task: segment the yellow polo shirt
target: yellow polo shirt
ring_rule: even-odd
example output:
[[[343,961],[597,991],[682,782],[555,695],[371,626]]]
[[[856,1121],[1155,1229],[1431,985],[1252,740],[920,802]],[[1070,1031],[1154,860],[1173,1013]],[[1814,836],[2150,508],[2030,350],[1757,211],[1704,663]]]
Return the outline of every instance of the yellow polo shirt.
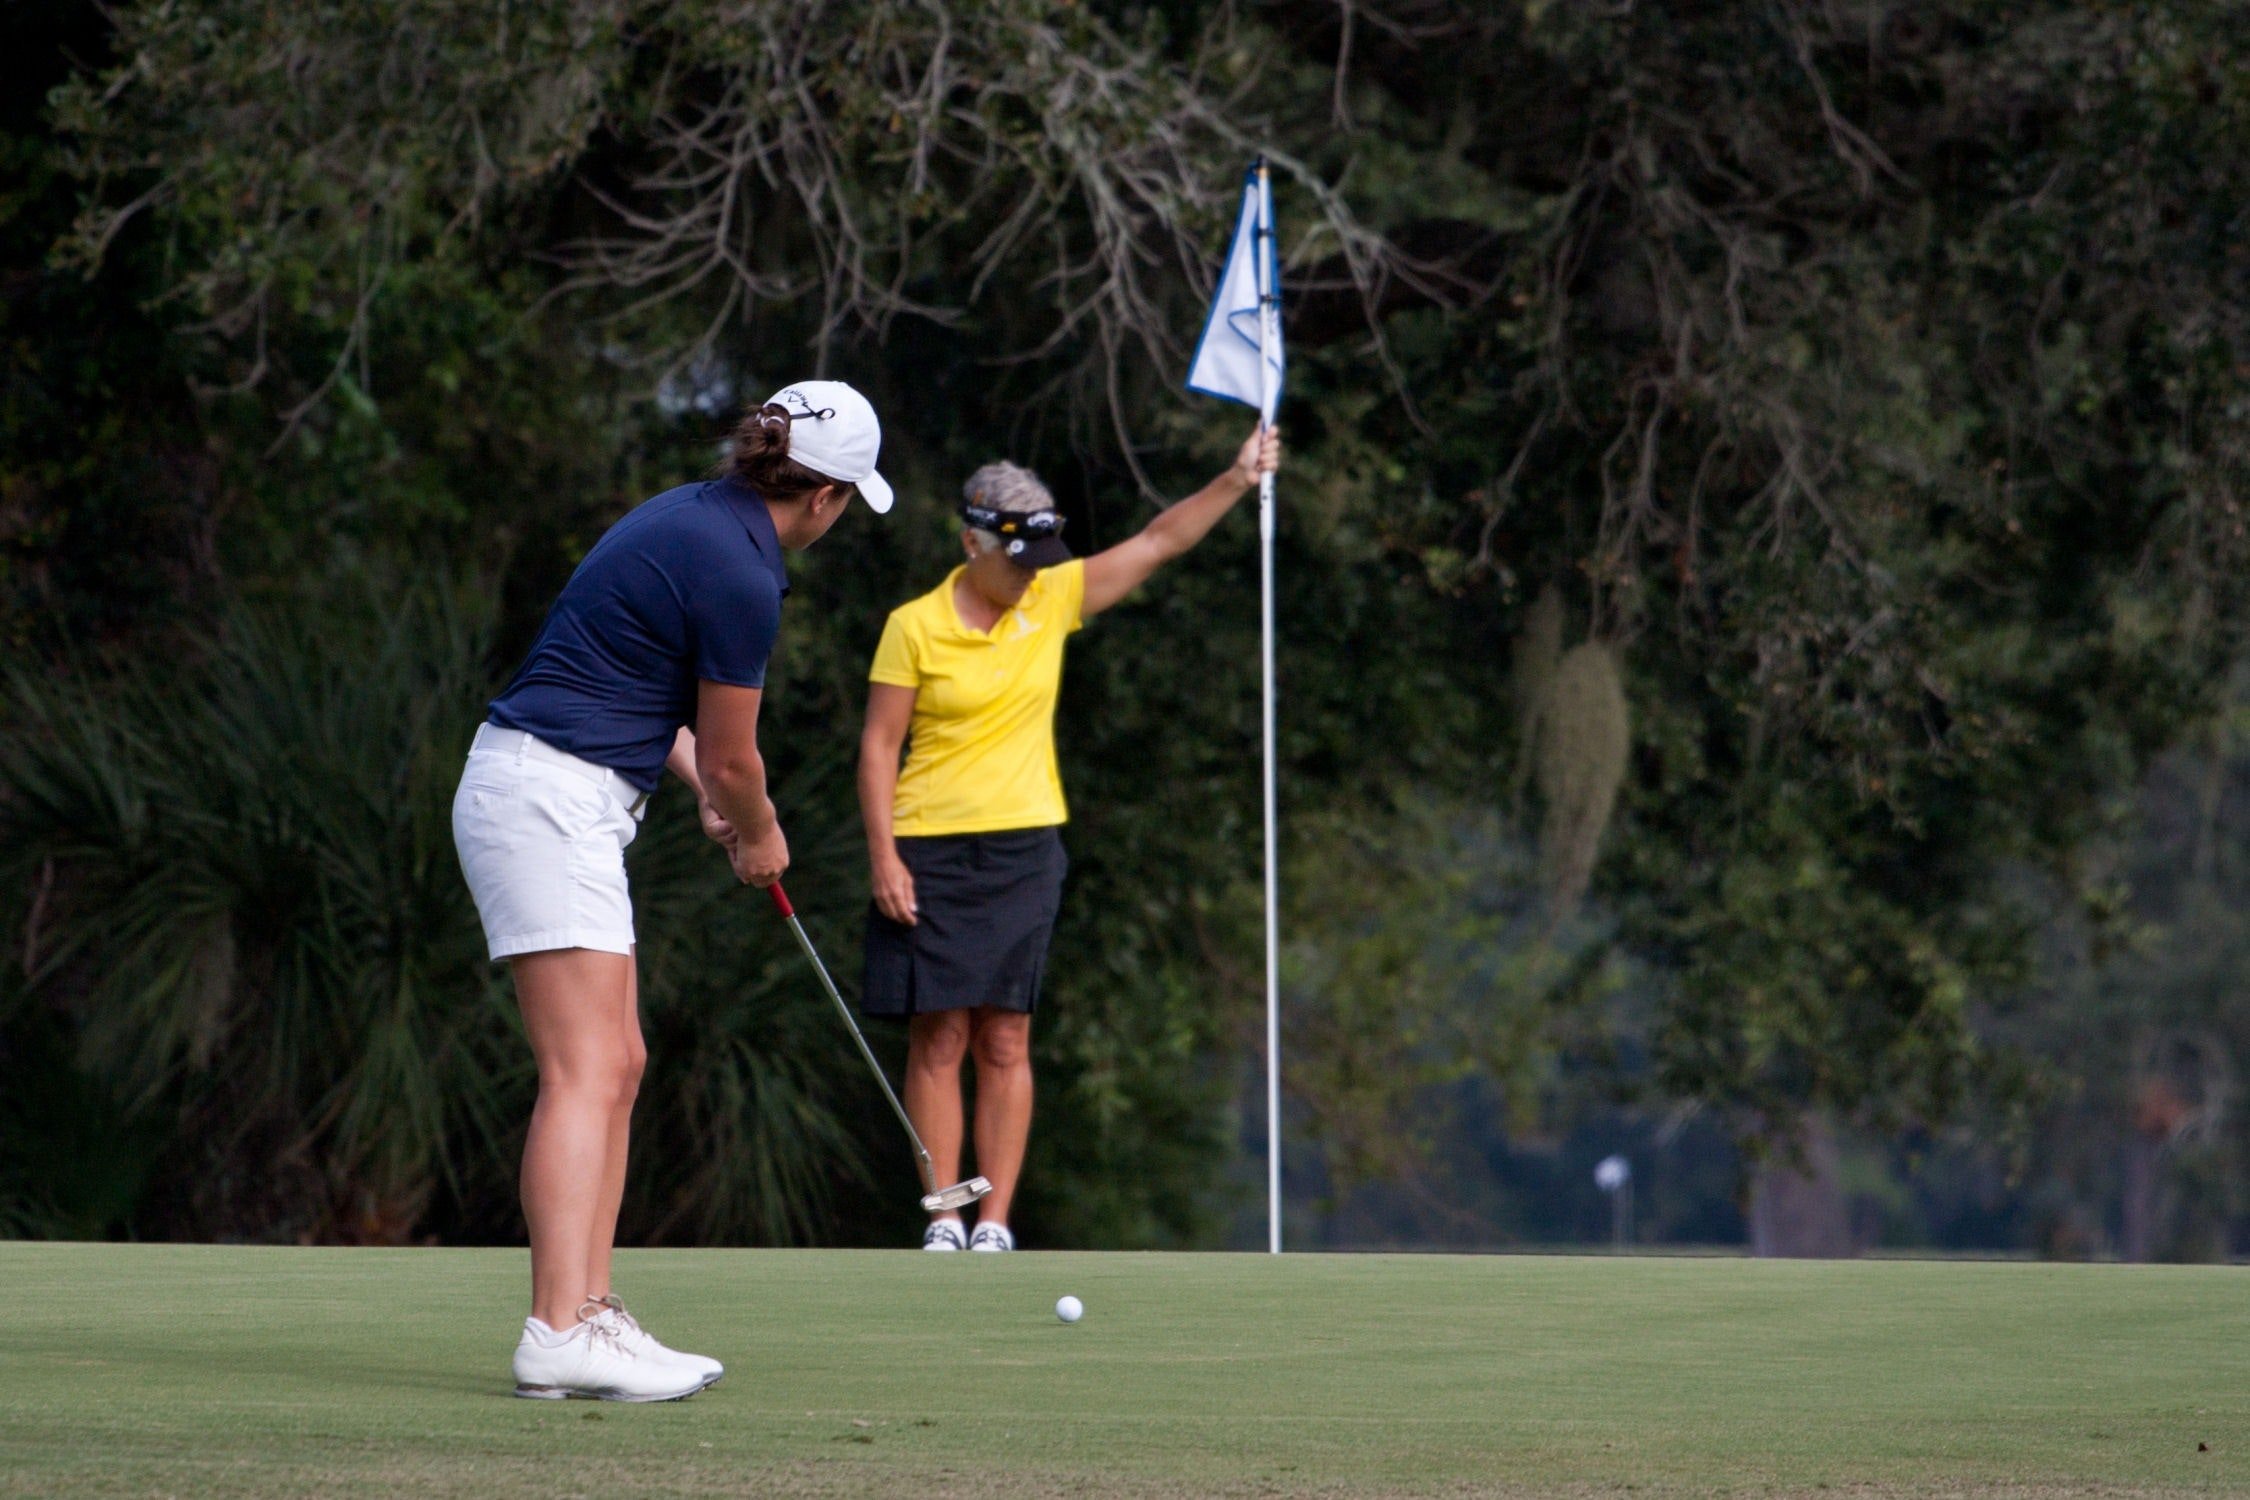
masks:
[[[908,742],[894,800],[894,833],[901,836],[983,833],[1057,825],[1068,818],[1052,734],[1066,638],[1083,626],[1084,561],[1076,559],[1038,572],[1022,599],[987,632],[974,631],[961,620],[953,601],[959,567],[939,587],[891,612],[870,669],[870,681],[916,689]]]

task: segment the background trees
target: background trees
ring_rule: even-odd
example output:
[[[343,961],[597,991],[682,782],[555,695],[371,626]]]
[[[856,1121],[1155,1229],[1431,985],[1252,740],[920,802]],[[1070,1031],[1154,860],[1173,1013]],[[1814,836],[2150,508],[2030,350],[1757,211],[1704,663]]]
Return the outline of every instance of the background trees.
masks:
[[[871,390],[908,505],[805,558],[775,695],[777,758],[815,924],[844,945],[861,898],[843,753],[880,614],[942,568],[954,477],[999,450],[1039,466],[1097,547],[1222,460],[1234,424],[1175,391],[1242,158],[1265,148],[1284,174],[1294,453],[1282,555],[1292,1070],[1304,1194],[1342,1235],[1546,1236],[1576,1213],[1532,1163],[1633,1141],[1676,1168],[1643,1219],[1668,1234],[1738,1233],[1728,1185],[1833,1137],[1839,1190],[1880,1138],[1917,1155],[1861,1174],[1865,1234],[2032,1243],[2036,1183],[2103,1207],[2073,1243],[2157,1250],[2160,1199],[2212,1206],[2207,1251],[2239,1234],[2239,1156],[2213,1155],[2239,1054],[2222,958],[2157,1020],[2141,984],[2101,1022],[2145,1040],[2088,1051],[2063,1040],[2168,939],[2111,937],[2162,885],[2126,802],[2170,746],[2205,744],[2241,641],[2243,37],[2224,8],[1773,3],[1609,10],[1530,4],[792,5],[541,0],[495,8],[210,2],[17,17],[7,152],[28,166],[5,220],[7,621],[26,663],[7,730],[13,931],[84,933],[15,967],[3,1045],[52,1067],[128,1160],[242,1162],[249,1147],[196,1127],[198,1089],[249,1067],[323,1186],[225,1222],[234,1233],[348,1234],[352,1201],[382,1201],[382,1233],[503,1234],[506,1143],[439,1070],[449,1055],[510,1120],[508,1022],[428,867],[426,1014],[486,1017],[452,1054],[417,1043],[420,1134],[354,1145],[323,1090],[374,1070],[386,1033],[342,994],[393,970],[374,954],[302,989],[334,1026],[300,1099],[233,1050],[138,1072],[99,1043],[138,981],[102,937],[105,908],[159,887],[38,799],[76,722],[123,742],[155,713],[226,742],[229,682],[319,683],[338,641],[395,640],[399,690],[335,695],[357,758],[289,768],[305,799],[381,777],[417,808],[479,686],[500,676],[577,555],[626,504],[706,465],[731,406],[809,366]],[[1223,1237],[1256,992],[1253,628],[1241,527],[1082,642],[1063,709],[1077,879],[1059,945],[1047,1112],[1028,1204],[1058,1241]],[[890,1234],[826,1166],[888,1149],[781,970],[788,952],[752,915],[650,928],[659,1064],[685,1081],[648,1127],[667,1145],[639,1231],[677,1238]],[[725,912],[722,874],[662,833],[635,874],[666,911]],[[222,1227],[134,1186],[85,1225],[154,1234]],[[2066,1165],[2123,1116],[2146,1123],[2133,1192]],[[183,976],[212,937],[248,952],[248,899],[150,943]],[[112,781],[216,800],[227,776],[164,763],[170,728]],[[34,1224],[72,1147],[11,1151],[9,1211]],[[1990,1169],[2005,1184],[1982,1216],[1898,1206]],[[282,1002],[238,973],[209,983],[246,1017]],[[2173,940],[2223,954],[2221,897]],[[392,581],[454,579],[466,617]],[[413,603],[368,624],[368,590]],[[380,837],[339,826],[333,859]]]

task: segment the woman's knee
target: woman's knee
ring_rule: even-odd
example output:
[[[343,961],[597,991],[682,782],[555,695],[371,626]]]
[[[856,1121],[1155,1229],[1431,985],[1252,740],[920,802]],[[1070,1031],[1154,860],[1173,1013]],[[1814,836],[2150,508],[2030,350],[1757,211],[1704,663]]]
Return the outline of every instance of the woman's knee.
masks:
[[[966,1011],[948,1011],[915,1018],[910,1030],[908,1065],[926,1071],[944,1072],[958,1070],[968,1052],[971,1034],[970,1019]]]
[[[571,1103],[598,1109],[614,1109],[634,1102],[646,1062],[645,1048],[636,1047],[612,1052],[553,1060],[541,1066],[540,1093]]]
[[[974,1029],[972,1045],[978,1069],[1009,1069],[1027,1066],[1029,1059],[1030,1016],[1008,1012],[993,1012],[982,1015]]]

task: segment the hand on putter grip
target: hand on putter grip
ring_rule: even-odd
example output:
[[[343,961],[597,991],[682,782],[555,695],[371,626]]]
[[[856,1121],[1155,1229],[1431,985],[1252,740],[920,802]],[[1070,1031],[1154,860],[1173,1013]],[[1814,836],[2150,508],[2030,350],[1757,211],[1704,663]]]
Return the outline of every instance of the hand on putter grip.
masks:
[[[706,800],[699,803],[699,817],[706,836],[731,851],[735,846],[739,837],[732,824],[723,817],[710,802]]]
[[[753,886],[770,887],[782,876],[790,863],[787,842],[777,820],[769,819],[765,833],[753,839],[739,835],[729,851],[734,870],[740,880]]]
[[[918,916],[913,876],[895,852],[884,859],[877,861],[872,868],[873,896],[879,910],[892,921],[909,926],[916,925]]]
[[[1235,476],[1246,485],[1255,485],[1262,474],[1278,471],[1281,455],[1281,443],[1278,428],[1261,427],[1253,430],[1240,449],[1233,465]]]

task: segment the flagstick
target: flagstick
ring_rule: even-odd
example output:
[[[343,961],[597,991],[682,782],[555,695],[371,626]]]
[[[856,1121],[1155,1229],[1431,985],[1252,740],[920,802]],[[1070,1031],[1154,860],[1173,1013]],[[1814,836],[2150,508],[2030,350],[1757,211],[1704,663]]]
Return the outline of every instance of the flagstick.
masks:
[[[1274,474],[1260,474],[1261,616],[1266,997],[1267,1002],[1269,1254],[1282,1252],[1282,1214],[1279,962],[1273,553],[1274,533]],[[1275,266],[1270,180],[1262,157],[1256,167],[1259,186],[1259,233],[1264,242],[1255,258],[1259,281],[1260,383],[1262,427],[1272,427],[1276,403],[1271,352],[1276,329],[1278,295],[1272,279]]]
[[[1261,475],[1260,494],[1263,696],[1263,766],[1266,989],[1267,993],[1269,1253],[1280,1254],[1282,1247],[1282,1210],[1278,896],[1277,875],[1276,724],[1274,670],[1273,547],[1273,475]]]

